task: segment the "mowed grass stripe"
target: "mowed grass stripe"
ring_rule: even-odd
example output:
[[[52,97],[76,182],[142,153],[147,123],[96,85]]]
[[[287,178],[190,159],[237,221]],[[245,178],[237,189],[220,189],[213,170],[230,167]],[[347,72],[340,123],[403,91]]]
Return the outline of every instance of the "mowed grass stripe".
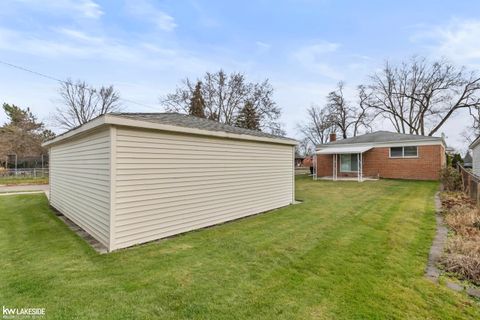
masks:
[[[106,255],[98,255],[52,214],[44,197],[40,195],[7,196],[0,200],[0,249],[6,258],[0,277],[0,298],[4,305],[18,307],[31,305],[46,307],[49,319],[121,319],[289,319],[381,319],[385,318],[410,319],[474,319],[480,316],[478,303],[464,296],[428,282],[423,275],[429,248],[435,231],[433,196],[438,187],[438,183],[385,180],[366,183],[315,181],[302,177],[297,179],[297,196],[303,203],[267,213]]]

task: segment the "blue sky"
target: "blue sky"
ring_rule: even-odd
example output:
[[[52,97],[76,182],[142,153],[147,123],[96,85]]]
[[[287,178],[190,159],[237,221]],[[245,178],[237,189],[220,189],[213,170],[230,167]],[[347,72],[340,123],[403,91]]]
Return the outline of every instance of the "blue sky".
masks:
[[[304,109],[313,103],[322,105],[326,94],[342,79],[347,83],[348,93],[353,99],[355,86],[361,83],[387,59],[397,62],[414,54],[424,55],[431,58],[445,57],[475,70],[480,66],[480,1],[335,1],[331,0],[239,1],[165,1],[143,0],[108,1],[92,0],[1,0],[0,5],[0,60],[19,65],[62,79],[82,79],[93,85],[114,84],[121,93],[122,97],[140,102],[150,107],[145,107],[125,103],[126,110],[144,112],[160,111],[159,97],[173,90],[180,80],[186,77],[198,78],[206,71],[224,70],[245,72],[249,80],[258,81],[268,78],[276,90],[275,100],[283,109],[282,120],[290,136],[298,136],[294,126],[304,118]],[[29,107],[45,121],[58,104],[58,83],[0,65],[0,101]],[[443,131],[447,134],[449,144],[461,149],[466,147],[459,135],[469,118],[464,114],[460,114],[448,122]],[[381,124],[378,129],[389,129]],[[6,120],[2,113],[0,123]]]

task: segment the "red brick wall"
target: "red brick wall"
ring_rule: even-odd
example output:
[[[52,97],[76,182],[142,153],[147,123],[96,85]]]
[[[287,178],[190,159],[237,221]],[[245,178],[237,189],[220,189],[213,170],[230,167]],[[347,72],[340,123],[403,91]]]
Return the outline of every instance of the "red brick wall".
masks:
[[[317,155],[317,176],[321,177],[322,176],[332,176],[333,168],[332,170],[333,160],[332,155]]]
[[[368,151],[363,154],[363,170],[364,176],[403,179],[428,180],[437,180],[439,177],[439,171],[445,163],[445,151],[443,145],[418,146],[418,158],[389,158],[389,147],[384,147],[374,148]],[[332,155],[318,155],[317,162],[317,176],[332,176],[332,163],[333,165]],[[341,173],[338,164],[338,176],[356,176],[356,173]],[[338,159],[340,163],[340,155]]]
[[[308,157],[307,157],[303,160],[302,165],[304,167],[310,167],[312,163],[312,157],[310,156]]]

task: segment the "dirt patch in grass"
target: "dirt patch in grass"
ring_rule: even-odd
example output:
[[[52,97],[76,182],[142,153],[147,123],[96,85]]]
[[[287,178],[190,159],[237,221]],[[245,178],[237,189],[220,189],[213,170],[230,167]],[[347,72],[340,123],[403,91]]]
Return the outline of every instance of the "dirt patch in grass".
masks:
[[[442,203],[445,213],[445,222],[453,232],[453,235],[449,237],[447,244],[445,255],[441,258],[441,263],[447,272],[451,272],[463,280],[468,280],[477,285],[480,285],[480,211],[472,201],[461,192],[444,192],[441,196]]]

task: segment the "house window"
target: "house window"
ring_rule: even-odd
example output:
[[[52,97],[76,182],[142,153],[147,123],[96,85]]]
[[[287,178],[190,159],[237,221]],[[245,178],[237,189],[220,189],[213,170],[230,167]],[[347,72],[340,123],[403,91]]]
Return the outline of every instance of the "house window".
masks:
[[[390,157],[403,157],[403,147],[393,147],[391,148],[390,149]]]
[[[358,170],[358,154],[341,154],[340,157],[340,172],[357,172]]]
[[[391,147],[390,150],[390,157],[393,158],[405,158],[418,157],[418,147],[416,146],[406,146],[404,147]]]
[[[416,146],[407,146],[409,147],[404,147],[404,157],[417,157],[418,155],[418,150]]]

